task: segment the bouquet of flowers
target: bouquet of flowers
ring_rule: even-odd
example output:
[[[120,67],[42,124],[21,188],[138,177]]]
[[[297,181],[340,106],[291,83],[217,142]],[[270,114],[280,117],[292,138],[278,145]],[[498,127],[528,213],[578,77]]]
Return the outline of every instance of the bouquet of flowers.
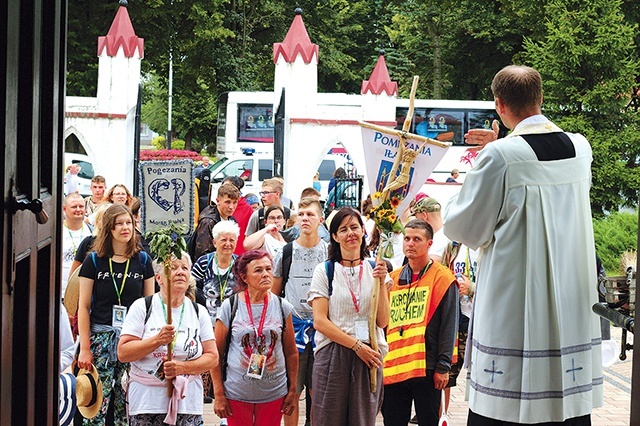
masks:
[[[393,237],[395,233],[404,232],[404,228],[396,213],[396,209],[400,204],[402,200],[401,196],[397,194],[383,199],[383,192],[375,192],[372,196],[372,200],[378,200],[378,206],[373,208],[367,218],[374,220],[376,226],[379,230],[380,234],[380,243],[381,257],[389,259],[394,257],[393,242]]]

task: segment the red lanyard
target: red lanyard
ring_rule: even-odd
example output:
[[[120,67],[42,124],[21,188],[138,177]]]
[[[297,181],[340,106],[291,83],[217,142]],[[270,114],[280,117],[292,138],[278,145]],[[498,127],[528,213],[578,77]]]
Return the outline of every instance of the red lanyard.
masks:
[[[256,329],[253,317],[250,300],[249,296],[248,291],[245,291],[245,300],[251,324],[256,334],[256,341],[259,342],[263,336],[262,337],[262,333],[266,316],[268,304],[268,294],[264,297],[263,309],[262,311],[258,329]]]
[[[363,261],[361,261],[360,264],[358,278],[358,295],[355,294],[351,286],[351,282],[348,277],[346,273],[346,269],[343,265],[343,274],[349,290],[355,309],[356,313],[359,313],[359,301],[361,290],[362,285],[363,265]]]

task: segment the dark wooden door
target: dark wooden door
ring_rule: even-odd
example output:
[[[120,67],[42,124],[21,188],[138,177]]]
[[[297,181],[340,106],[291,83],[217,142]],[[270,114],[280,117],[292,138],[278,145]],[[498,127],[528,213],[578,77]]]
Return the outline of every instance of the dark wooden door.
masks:
[[[58,334],[60,303],[60,254],[62,144],[63,140],[66,24],[66,0],[5,0],[0,3],[0,134],[3,142],[0,146],[4,160],[0,174],[3,191],[2,206],[3,219],[0,233],[2,244],[0,265],[2,273],[0,324],[2,343],[0,350],[0,425],[55,425],[58,417]]]

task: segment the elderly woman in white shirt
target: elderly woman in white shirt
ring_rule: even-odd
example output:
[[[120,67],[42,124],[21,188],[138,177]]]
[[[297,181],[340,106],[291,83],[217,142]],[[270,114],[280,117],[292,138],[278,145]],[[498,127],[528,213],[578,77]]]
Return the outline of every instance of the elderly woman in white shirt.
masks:
[[[128,393],[130,426],[174,424],[181,426],[202,425],[203,405],[202,373],[211,369],[219,362],[212,325],[207,310],[186,297],[190,279],[191,261],[188,254],[183,252],[181,259],[173,258],[171,273],[171,306],[167,307],[169,293],[168,281],[163,272],[163,265],[154,262],[154,270],[161,290],[152,296],[139,299],[131,306],[125,320],[118,348],[118,356],[121,361],[131,363]],[[173,394],[168,397],[167,386],[168,381],[173,381]],[[167,347],[171,343],[173,347],[173,357],[169,361]],[[167,324],[167,309],[172,311],[172,324]]]

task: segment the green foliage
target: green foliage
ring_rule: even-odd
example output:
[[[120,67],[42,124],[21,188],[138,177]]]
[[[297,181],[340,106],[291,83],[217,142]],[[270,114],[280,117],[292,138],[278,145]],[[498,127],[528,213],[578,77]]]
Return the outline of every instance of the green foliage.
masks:
[[[542,75],[544,87],[544,112],[557,122],[564,130],[583,133],[590,142],[593,150],[593,167],[592,210],[597,217],[608,211],[616,211],[620,206],[633,205],[637,202],[639,148],[638,134],[640,119],[637,112],[624,109],[630,100],[631,90],[640,71],[636,48],[633,44],[633,38],[637,31],[637,25],[631,25],[626,22],[622,13],[620,0],[565,0],[546,3],[545,12],[547,18],[544,36],[538,39],[526,38],[521,58],[538,70]]]
[[[152,146],[156,149],[165,149],[167,145],[167,141],[166,137],[162,135],[159,135],[153,138],[151,142]],[[185,149],[185,141],[178,139],[172,139],[171,147],[172,149],[181,150]]]
[[[636,210],[636,213],[620,212],[613,213],[603,218],[593,220],[595,244],[597,253],[601,259],[607,273],[607,275],[619,275],[623,273],[620,262],[620,258],[623,252],[627,250],[637,250],[638,228],[638,214]]]
[[[171,263],[171,257],[174,256],[180,260],[182,257],[182,253],[187,251],[186,243],[182,235],[187,233],[187,229],[186,225],[178,225],[172,224],[166,227],[161,228],[154,232],[146,233],[145,238],[150,241],[149,245],[154,258],[166,265]]]

